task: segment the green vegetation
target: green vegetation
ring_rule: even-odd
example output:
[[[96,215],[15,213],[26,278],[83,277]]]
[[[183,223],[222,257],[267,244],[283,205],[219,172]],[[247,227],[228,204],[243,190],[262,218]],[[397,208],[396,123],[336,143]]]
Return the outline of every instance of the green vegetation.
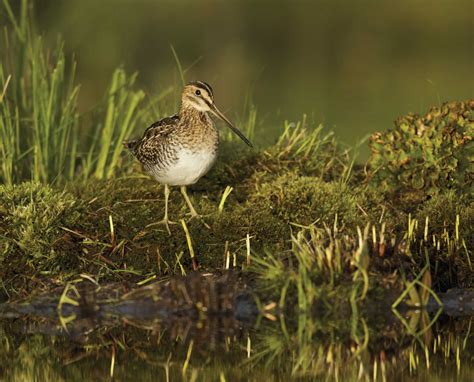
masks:
[[[317,301],[337,298],[354,304],[368,297],[381,298],[379,291],[388,286],[397,295],[428,268],[432,280],[427,287],[439,292],[455,286],[474,287],[472,256],[473,207],[470,192],[472,184],[472,159],[473,101],[451,103],[430,111],[424,118],[408,116],[399,120],[394,131],[374,134],[370,143],[374,154],[365,167],[356,164],[354,150],[342,147],[332,134],[324,133],[322,126],[310,127],[305,118],[296,123],[285,122],[280,137],[274,145],[251,151],[226,137],[220,158],[214,169],[192,189],[196,207],[204,216],[208,229],[198,220],[187,220],[188,233],[175,224],[169,237],[161,226],[153,225],[163,213],[162,187],[144,175],[136,162],[122,151],[122,141],[132,135],[139,135],[149,122],[167,110],[169,89],[145,106],[143,91],[134,87],[136,75],[129,76],[120,68],[115,71],[103,102],[88,113],[80,114],[77,107],[78,86],[74,81],[74,61],[65,57],[62,42],[51,52],[46,49],[28,18],[27,1],[23,1],[21,16],[16,20],[6,0],[4,5],[11,22],[1,48],[3,53],[0,68],[0,160],[0,279],[4,296],[26,294],[53,279],[64,282],[89,273],[99,280],[118,281],[186,273],[191,268],[190,245],[202,269],[217,272],[227,266],[244,270],[256,280],[256,289],[273,291],[264,297],[276,299],[283,305],[296,304],[305,310]],[[183,219],[186,210],[176,192],[170,200],[170,215],[173,220]],[[250,136],[256,130],[257,110],[249,105],[247,115],[241,118]]]
[[[370,176],[383,187],[393,193],[409,196],[415,196],[422,199],[427,195],[437,194],[445,190],[452,189],[461,194],[472,194],[474,190],[473,186],[474,172],[474,100],[469,101],[445,103],[440,108],[434,107],[423,117],[411,114],[400,118],[396,121],[396,128],[390,131],[373,134],[370,143],[372,154],[369,164],[372,170]]]

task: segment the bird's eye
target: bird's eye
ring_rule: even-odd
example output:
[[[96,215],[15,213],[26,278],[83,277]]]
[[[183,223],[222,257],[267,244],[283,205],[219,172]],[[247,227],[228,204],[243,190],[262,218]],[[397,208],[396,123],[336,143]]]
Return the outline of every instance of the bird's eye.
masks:
[[[195,94],[199,96],[200,94],[201,96],[201,92],[199,89],[195,91]]]

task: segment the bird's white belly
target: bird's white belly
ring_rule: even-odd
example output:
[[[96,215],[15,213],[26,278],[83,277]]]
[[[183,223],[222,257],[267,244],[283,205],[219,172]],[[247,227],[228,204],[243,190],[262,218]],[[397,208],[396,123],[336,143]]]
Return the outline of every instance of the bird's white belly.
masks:
[[[157,172],[153,172],[155,179],[162,184],[172,185],[190,185],[195,183],[203,176],[207,173],[212,166],[216,158],[216,152],[201,151],[195,152],[183,149],[177,156],[179,158],[176,162]]]

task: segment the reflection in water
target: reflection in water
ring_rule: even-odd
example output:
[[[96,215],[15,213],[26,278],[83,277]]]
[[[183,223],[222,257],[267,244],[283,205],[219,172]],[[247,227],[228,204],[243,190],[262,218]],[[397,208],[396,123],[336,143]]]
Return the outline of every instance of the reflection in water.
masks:
[[[304,314],[291,317],[275,314],[275,321],[256,315],[250,298],[235,286],[240,281],[225,276],[219,279],[192,278],[184,283],[164,283],[159,286],[161,302],[155,286],[129,291],[115,284],[112,288],[102,287],[93,298],[89,295],[89,304],[75,305],[73,297],[76,292],[63,293],[59,301],[51,295],[40,297],[32,303],[0,308],[0,327],[0,379],[7,381],[34,380],[43,381],[108,380],[112,374],[115,381],[185,380],[204,381],[228,380],[284,380],[294,377],[313,380],[406,380],[472,380],[474,349],[472,317],[454,317],[415,310],[400,313],[384,312],[365,314],[352,311],[345,315],[330,312],[320,316]],[[194,314],[188,314],[193,300],[186,301],[191,293],[209,297],[212,291],[216,306],[228,306],[224,311],[203,311],[201,306],[195,306]],[[123,297],[105,300],[113,292]],[[152,302],[162,307],[152,314]],[[78,296],[86,296],[85,289],[77,288]],[[172,308],[165,312],[164,305],[173,303]]]

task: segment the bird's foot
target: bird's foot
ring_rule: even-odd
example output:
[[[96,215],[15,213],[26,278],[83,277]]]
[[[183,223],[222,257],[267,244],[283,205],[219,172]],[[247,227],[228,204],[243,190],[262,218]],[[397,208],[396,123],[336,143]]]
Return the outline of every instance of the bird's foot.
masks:
[[[207,229],[211,229],[211,227],[204,221],[203,216],[199,214],[195,211],[192,211],[186,214],[190,216],[189,220],[196,219],[198,219]]]
[[[170,230],[169,225],[175,225],[179,223],[170,220],[166,218],[163,218],[163,219],[157,222],[152,223],[147,225],[146,228],[157,225],[165,225],[167,231],[169,235],[171,235],[171,231]]]

